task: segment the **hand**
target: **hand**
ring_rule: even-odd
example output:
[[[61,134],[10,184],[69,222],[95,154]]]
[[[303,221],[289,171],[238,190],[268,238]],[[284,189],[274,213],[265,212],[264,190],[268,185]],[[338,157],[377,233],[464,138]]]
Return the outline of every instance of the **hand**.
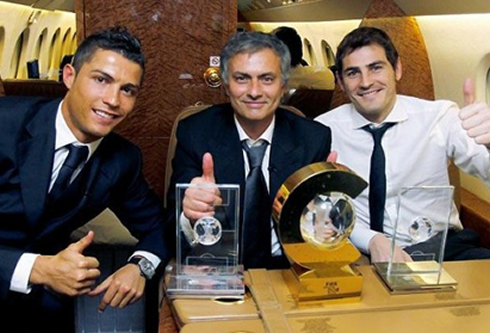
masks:
[[[105,294],[98,307],[98,311],[104,311],[108,304],[109,306],[123,308],[127,305],[131,304],[140,299],[143,294],[146,282],[145,278],[141,276],[140,271],[138,266],[133,264],[127,264],[106,279],[88,294],[91,296],[95,296],[105,292]]]
[[[34,263],[29,280],[33,284],[41,284],[46,286],[59,293],[71,296],[77,296],[87,294],[92,286],[100,275],[99,264],[97,258],[85,256],[81,253],[93,242],[94,234],[91,230],[88,234],[77,242],[71,244],[65,249],[53,256],[39,256]]]
[[[371,240],[369,244],[369,249],[371,256],[371,262],[388,262],[390,257],[391,247],[391,241],[382,234],[376,234]],[[399,247],[395,246],[393,257],[393,262],[408,262],[412,261],[410,255],[408,254]]]
[[[210,185],[206,188],[193,188],[191,187],[186,190],[183,202],[183,210],[186,217],[192,221],[194,221],[206,216],[214,215],[214,207],[221,204],[222,201],[218,190],[215,185],[214,170],[213,172],[214,167],[212,155],[206,152],[203,156],[202,168],[203,172],[202,176],[192,179],[191,184],[196,185]]]
[[[490,110],[487,104],[483,103],[475,103],[474,85],[471,79],[466,79],[463,86],[464,102],[465,106],[460,110],[459,116],[462,121],[462,126],[466,131],[469,137],[473,138],[476,143],[486,145],[490,150]]]
[[[326,162],[331,163],[336,163],[337,161],[338,156],[338,152],[336,151],[331,151],[328,156]]]

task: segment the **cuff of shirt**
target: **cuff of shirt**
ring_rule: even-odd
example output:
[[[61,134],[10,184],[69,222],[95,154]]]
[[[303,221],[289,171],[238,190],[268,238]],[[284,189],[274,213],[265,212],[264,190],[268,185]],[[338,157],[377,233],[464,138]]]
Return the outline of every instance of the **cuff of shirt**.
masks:
[[[143,257],[151,262],[155,268],[159,265],[161,261],[159,257],[149,252],[138,250],[140,251],[135,251],[128,260],[128,261],[135,256]]]
[[[197,240],[195,236],[193,228],[189,219],[182,213],[179,219],[179,221],[180,227],[187,241],[191,246],[195,246],[197,244]]]
[[[29,278],[35,261],[40,254],[24,253],[20,258],[14,270],[11,281],[10,286],[10,290],[16,292],[27,294],[32,290],[31,286],[29,283]]]
[[[366,254],[370,254],[369,248],[369,244],[371,240],[374,236],[378,234],[378,232],[372,230],[364,226],[357,224],[354,227],[353,231],[350,238],[351,242],[362,252]]]

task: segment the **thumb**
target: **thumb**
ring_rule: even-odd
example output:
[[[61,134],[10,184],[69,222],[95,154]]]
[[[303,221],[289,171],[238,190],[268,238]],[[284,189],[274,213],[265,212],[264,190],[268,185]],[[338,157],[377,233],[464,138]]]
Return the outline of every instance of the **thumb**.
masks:
[[[464,80],[463,88],[464,102],[464,106],[467,106],[474,103],[475,101],[474,85],[472,80],[468,78]]]
[[[328,156],[326,162],[331,163],[336,163],[337,161],[338,156],[338,152],[336,151],[331,151]]]
[[[202,176],[205,180],[210,182],[215,183],[214,172],[214,165],[212,156],[210,153],[206,153],[203,155],[202,168],[203,172]]]
[[[92,242],[94,238],[94,233],[93,231],[89,231],[85,236],[75,243],[73,244],[73,248],[78,252],[81,254]]]

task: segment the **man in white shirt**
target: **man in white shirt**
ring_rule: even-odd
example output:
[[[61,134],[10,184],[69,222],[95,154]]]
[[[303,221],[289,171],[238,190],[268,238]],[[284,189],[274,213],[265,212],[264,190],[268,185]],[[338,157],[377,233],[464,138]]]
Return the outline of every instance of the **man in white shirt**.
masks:
[[[385,202],[379,210],[370,209],[370,191],[374,194],[373,185],[378,186],[381,182],[372,183],[355,201],[357,217],[357,223],[351,236],[353,243],[364,253],[370,255],[372,262],[388,261],[391,242],[397,217],[397,196],[404,186],[449,185],[447,167],[450,160],[463,170],[478,177],[490,185],[490,111],[486,104],[474,102],[472,82],[465,82],[465,107],[460,110],[456,104],[449,101],[429,101],[396,94],[396,81],[402,77],[402,67],[397,51],[386,33],[378,28],[361,27],[348,34],[339,46],[336,58],[338,81],[351,102],[319,116],[316,120],[331,127],[333,134],[333,150],[338,152],[338,162],[347,166],[367,180],[372,176],[371,159],[374,149],[372,131],[384,128],[381,145],[384,156],[386,183],[384,187]],[[450,219],[450,229],[446,243],[445,260],[457,260],[490,258],[490,250],[479,247],[478,235],[468,229],[464,231],[456,208],[453,203]],[[403,221],[397,229],[397,244],[393,258],[398,261],[408,261],[412,259],[407,252],[411,252],[417,242],[410,234],[410,228],[415,221]],[[381,230],[373,226],[374,214],[380,216]],[[417,202],[420,215],[424,217],[423,202]],[[371,199],[371,208],[375,201],[383,203],[383,199]],[[435,224],[434,234],[440,231]]]
[[[177,144],[175,156],[172,163],[173,173],[167,197],[169,213],[175,211],[175,183],[208,184],[240,184],[241,214],[255,213],[257,209],[246,209],[246,176],[252,173],[246,150],[263,147],[265,151],[260,166],[267,191],[265,199],[255,203],[264,204],[260,210],[263,219],[254,222],[254,226],[240,221],[240,257],[238,261],[248,268],[284,268],[290,265],[281,248],[271,217],[272,203],[278,189],[290,174],[308,164],[325,160],[330,150],[330,132],[327,127],[294,114],[279,107],[288,79],[290,67],[290,56],[287,48],[276,36],[260,33],[245,32],[234,35],[228,42],[221,53],[221,73],[224,85],[231,103],[216,105],[204,111],[184,119],[179,124],[177,131]],[[183,200],[184,215],[188,223],[192,223],[205,216],[214,215],[214,207],[221,202],[220,194],[212,190],[188,189]],[[175,214],[169,218],[169,227],[175,228],[176,223]],[[192,245],[192,234],[188,239]]]

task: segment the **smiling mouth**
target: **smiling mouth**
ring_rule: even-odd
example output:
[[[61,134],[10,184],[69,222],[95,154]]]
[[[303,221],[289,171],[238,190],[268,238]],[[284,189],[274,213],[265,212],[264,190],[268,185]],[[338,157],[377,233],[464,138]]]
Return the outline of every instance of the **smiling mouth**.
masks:
[[[244,103],[248,106],[256,106],[256,107],[265,105],[267,103],[263,101],[244,101]]]
[[[374,89],[367,91],[359,92],[358,95],[362,97],[370,97],[375,95],[383,90],[384,89]]]
[[[101,110],[94,110],[95,113],[99,116],[103,118],[110,119],[114,119],[118,117],[117,115],[111,114]]]

